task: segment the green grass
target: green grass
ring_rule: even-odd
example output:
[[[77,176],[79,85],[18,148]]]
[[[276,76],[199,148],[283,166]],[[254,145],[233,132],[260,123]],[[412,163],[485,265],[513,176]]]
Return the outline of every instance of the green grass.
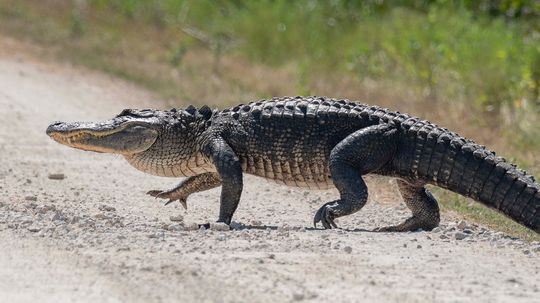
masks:
[[[452,211],[459,214],[467,219],[498,230],[507,234],[514,236],[516,236],[529,241],[540,241],[540,235],[515,222],[498,212],[494,210],[484,206],[480,203],[456,194],[436,188],[433,188],[433,190],[439,198],[440,205],[443,212],[448,211]]]

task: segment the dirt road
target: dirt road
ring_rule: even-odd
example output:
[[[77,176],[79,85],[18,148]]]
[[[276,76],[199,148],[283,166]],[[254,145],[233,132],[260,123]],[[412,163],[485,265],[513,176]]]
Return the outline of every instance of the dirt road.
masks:
[[[128,107],[164,107],[148,92],[108,76],[59,64],[45,63],[20,53],[20,45],[8,39],[0,38],[0,239],[0,302],[325,302],[538,302],[540,295],[540,245],[508,237],[494,231],[445,218],[441,227],[432,232],[396,233],[374,233],[362,230],[402,221],[409,213],[390,187],[382,187],[388,180],[377,181],[370,202],[360,213],[338,221],[341,226],[349,230],[312,230],[312,216],[324,202],[336,196],[336,192],[310,192],[276,185],[247,176],[245,189],[236,217],[236,229],[231,231],[205,230],[185,230],[189,223],[213,221],[217,215],[219,189],[199,194],[190,199],[187,213],[178,205],[167,206],[144,194],[147,190],[169,188],[179,181],[148,176],[132,168],[120,157],[73,150],[55,143],[45,135],[44,130],[54,120],[84,120],[105,119]],[[169,217],[181,215],[183,221],[171,221]]]

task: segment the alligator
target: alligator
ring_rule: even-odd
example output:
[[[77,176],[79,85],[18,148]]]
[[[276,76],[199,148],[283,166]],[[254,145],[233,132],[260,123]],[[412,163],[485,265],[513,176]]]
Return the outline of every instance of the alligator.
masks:
[[[314,217],[314,225],[320,222],[324,228],[337,228],[335,219],[358,212],[366,203],[369,191],[362,176],[370,174],[394,177],[404,201],[412,213],[411,217],[396,225],[376,228],[380,231],[401,231],[430,230],[438,226],[440,219],[438,203],[425,185],[435,185],[471,198],[503,213],[523,225],[540,234],[540,185],[534,178],[485,147],[426,120],[384,108],[351,101],[322,97],[280,97],[243,104],[223,110],[212,109],[207,106],[165,110],[141,109],[126,109],[112,119],[99,123],[90,122],[52,123],[45,132],[56,141],[67,146],[90,151],[120,154],[135,168],[149,174],[168,177],[188,177],[171,190],[152,190],[147,194],[170,202],[179,201],[185,207],[190,194],[221,186],[220,204],[218,222],[229,224],[238,205],[243,187],[243,173],[251,174],[286,185],[314,189],[338,188],[340,198],[322,205]]]

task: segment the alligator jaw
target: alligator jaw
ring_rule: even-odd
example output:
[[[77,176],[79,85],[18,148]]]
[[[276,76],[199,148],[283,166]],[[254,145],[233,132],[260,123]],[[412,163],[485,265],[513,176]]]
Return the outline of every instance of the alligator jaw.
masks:
[[[128,155],[138,153],[147,149],[154,143],[158,136],[158,132],[142,123],[119,121],[112,120],[103,123],[81,122],[68,123],[60,122],[52,123],[45,132],[53,139],[61,144],[75,148],[90,151],[105,153],[112,153]]]

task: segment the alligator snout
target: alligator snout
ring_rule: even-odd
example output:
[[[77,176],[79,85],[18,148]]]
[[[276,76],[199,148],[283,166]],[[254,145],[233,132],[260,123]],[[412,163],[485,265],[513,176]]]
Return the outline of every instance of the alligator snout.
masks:
[[[63,126],[64,126],[64,123],[59,121],[56,121],[49,125],[46,130],[46,134],[50,135],[51,133],[58,132],[64,130],[65,130]]]

